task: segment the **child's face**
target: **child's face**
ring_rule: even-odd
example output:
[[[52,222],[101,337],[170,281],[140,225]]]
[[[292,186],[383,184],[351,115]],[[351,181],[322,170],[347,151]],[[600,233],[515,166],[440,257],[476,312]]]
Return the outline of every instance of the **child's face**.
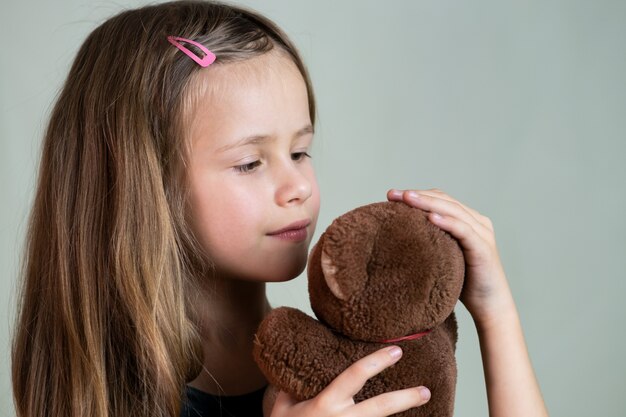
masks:
[[[309,244],[316,226],[320,202],[319,190],[311,160],[302,153],[310,153],[313,134],[304,132],[311,126],[306,85],[295,64],[283,56],[272,52],[245,62],[207,68],[205,81],[211,91],[200,101],[191,125],[192,147],[190,174],[195,227],[219,274],[224,277],[258,281],[284,281],[295,277],[305,269]],[[300,241],[287,240],[269,234],[301,220],[311,221],[306,228],[306,238]],[[243,138],[267,134],[267,139],[241,145],[237,143]]]

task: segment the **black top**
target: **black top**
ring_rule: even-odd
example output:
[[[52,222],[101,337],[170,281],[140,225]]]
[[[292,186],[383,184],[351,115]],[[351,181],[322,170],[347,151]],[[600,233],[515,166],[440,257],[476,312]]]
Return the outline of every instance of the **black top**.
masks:
[[[212,395],[189,386],[186,387],[186,399],[183,399],[183,405],[180,417],[262,417],[262,400],[266,387],[247,394],[235,396],[220,396]]]

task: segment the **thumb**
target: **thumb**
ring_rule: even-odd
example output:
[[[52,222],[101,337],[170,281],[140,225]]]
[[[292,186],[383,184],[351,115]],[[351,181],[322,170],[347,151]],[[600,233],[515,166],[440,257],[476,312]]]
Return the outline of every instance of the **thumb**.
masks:
[[[286,414],[286,412],[296,404],[299,402],[285,391],[279,391],[277,395],[272,409],[271,410],[271,417],[279,417]]]

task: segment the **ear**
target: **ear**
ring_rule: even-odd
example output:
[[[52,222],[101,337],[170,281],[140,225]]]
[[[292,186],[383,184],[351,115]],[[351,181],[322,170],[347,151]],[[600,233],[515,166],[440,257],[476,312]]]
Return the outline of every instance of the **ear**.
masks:
[[[322,247],[321,260],[321,265],[325,281],[328,287],[335,297],[341,300],[346,300],[346,296],[340,287],[338,282],[336,278],[337,271],[337,267],[333,264],[331,258],[325,251]]]

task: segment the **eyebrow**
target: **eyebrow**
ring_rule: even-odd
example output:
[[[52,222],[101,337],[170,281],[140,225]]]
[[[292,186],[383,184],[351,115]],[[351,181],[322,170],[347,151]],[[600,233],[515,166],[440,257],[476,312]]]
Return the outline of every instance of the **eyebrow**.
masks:
[[[269,135],[253,135],[242,139],[233,144],[226,145],[217,149],[218,153],[224,152],[229,150],[247,145],[254,144],[258,144],[266,142],[270,140],[274,139],[274,137]],[[296,132],[293,136],[293,139],[296,139],[310,133],[310,134],[314,134],[314,130],[313,125],[309,124]]]

